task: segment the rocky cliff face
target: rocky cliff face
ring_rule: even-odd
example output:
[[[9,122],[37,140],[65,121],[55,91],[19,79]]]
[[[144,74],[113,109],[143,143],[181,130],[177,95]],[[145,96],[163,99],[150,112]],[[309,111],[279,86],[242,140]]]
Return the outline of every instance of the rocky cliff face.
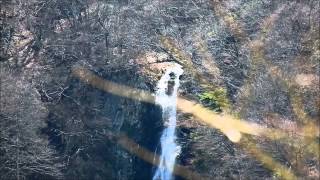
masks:
[[[91,177],[98,179],[104,179],[107,177],[111,179],[117,179],[119,176],[122,179],[132,179],[137,178],[150,179],[151,165],[145,163],[116,143],[108,140],[109,134],[116,135],[124,133],[134,141],[151,150],[155,148],[161,127],[159,109],[154,105],[120,97],[107,93],[78,80],[72,77],[67,83],[70,87],[64,91],[60,101],[50,106],[50,115],[48,121],[50,125],[47,130],[53,143],[58,146],[60,151],[68,155],[68,163],[67,178],[70,179],[77,177],[84,179]],[[119,83],[137,87],[143,89],[149,89],[142,79],[137,75],[135,71],[121,71],[114,73],[100,74],[106,79]],[[145,169],[149,169],[149,173],[145,173]]]

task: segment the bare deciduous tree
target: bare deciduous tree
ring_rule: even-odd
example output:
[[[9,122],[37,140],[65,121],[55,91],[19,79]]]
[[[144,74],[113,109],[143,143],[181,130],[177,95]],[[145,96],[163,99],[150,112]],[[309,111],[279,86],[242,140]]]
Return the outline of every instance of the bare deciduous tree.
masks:
[[[46,178],[61,178],[62,176],[61,171],[63,167],[63,163],[59,162],[59,158],[55,155],[55,151],[50,147],[46,136],[41,133],[41,129],[45,127],[45,118],[47,115],[47,110],[43,105],[38,94],[31,87],[29,83],[23,79],[17,74],[6,70],[2,66],[0,74],[1,74],[0,109],[0,143],[0,179],[16,179],[18,180],[25,179],[30,176]]]

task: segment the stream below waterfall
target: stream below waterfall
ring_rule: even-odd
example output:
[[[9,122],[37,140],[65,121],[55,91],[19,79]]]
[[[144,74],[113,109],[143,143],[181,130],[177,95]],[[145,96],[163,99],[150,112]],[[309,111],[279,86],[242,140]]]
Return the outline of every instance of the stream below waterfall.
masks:
[[[179,86],[179,78],[181,74],[182,76],[183,71],[181,66],[177,64],[174,66],[169,68],[161,78],[157,86],[156,99],[155,97],[156,104],[160,105],[162,112],[162,119],[164,123],[165,128],[162,133],[160,140],[161,146],[161,153],[159,159],[159,164],[153,177],[153,180],[169,180],[173,179],[172,173],[174,168],[175,161],[180,152],[180,146],[176,142],[176,137],[175,133],[176,127],[176,117],[177,111],[176,107],[177,99],[177,93]]]

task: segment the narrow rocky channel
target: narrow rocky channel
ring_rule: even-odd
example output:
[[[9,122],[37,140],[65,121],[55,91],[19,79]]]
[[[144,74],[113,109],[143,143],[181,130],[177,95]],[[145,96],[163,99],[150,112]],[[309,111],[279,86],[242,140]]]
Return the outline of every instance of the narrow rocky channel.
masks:
[[[180,153],[180,146],[176,142],[176,137],[175,133],[176,127],[176,109],[177,93],[179,85],[179,77],[183,72],[181,66],[175,63],[175,66],[167,70],[158,83],[157,87],[158,89],[156,93],[156,103],[160,105],[162,109],[162,118],[165,123],[165,128],[162,133],[160,141],[161,143],[161,151],[159,167],[157,169],[153,177],[153,180],[168,180],[172,179],[172,173],[177,155]]]

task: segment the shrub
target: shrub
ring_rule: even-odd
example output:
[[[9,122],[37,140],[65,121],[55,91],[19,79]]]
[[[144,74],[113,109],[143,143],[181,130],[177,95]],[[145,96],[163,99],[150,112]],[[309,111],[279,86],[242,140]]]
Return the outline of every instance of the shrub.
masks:
[[[221,88],[217,88],[216,90],[208,92],[205,92],[199,95],[200,100],[204,106],[209,108],[217,112],[222,112],[222,110],[229,107],[229,102],[227,98],[227,93],[225,89]]]

